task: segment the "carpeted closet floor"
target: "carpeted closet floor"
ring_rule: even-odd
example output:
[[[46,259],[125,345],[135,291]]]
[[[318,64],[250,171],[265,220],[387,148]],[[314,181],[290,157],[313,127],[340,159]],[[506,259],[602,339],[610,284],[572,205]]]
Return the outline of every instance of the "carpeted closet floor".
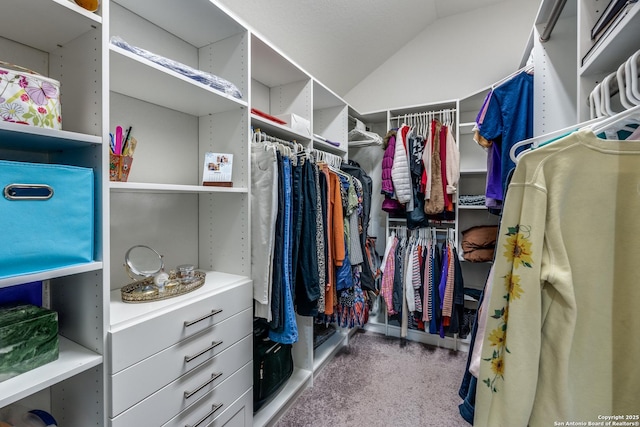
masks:
[[[448,350],[410,341],[403,345],[399,339],[360,329],[350,340],[349,345],[341,350],[322,370],[314,379],[314,386],[306,389],[277,423],[275,427],[376,427],[380,426],[409,427],[459,427],[469,426],[459,414],[458,405],[461,401],[458,392],[467,361],[467,353]]]

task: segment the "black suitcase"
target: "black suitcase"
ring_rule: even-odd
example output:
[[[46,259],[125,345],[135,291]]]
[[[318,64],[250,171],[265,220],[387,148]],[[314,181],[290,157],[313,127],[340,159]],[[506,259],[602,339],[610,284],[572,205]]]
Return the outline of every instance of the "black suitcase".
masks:
[[[288,344],[282,344],[272,341],[268,337],[268,324],[262,319],[254,319],[254,341],[253,356],[254,370],[253,393],[253,409],[255,413],[271,399],[284,385],[293,373],[293,368],[292,345]]]

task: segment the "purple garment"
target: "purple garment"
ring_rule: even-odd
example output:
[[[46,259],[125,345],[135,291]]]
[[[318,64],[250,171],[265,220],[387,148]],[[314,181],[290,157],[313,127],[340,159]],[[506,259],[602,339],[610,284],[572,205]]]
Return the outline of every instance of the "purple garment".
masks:
[[[503,195],[501,182],[500,153],[496,143],[492,143],[488,150],[487,157],[487,168],[486,189],[485,196],[486,194],[485,206],[489,208],[500,209],[502,208],[502,201]]]
[[[399,203],[396,199],[386,197],[383,201],[381,209],[389,214],[393,217],[397,217],[406,218],[406,212],[403,205]]]
[[[448,273],[448,255],[449,257],[448,251],[446,247],[444,247],[442,253],[443,251],[442,268],[442,273],[438,289],[440,298],[439,304],[441,312],[442,313],[446,288]],[[440,323],[439,334],[442,339],[445,335],[443,320],[441,317]]]
[[[476,118],[476,123],[478,127],[482,127],[481,126],[484,121],[485,116],[488,104],[492,94],[492,91],[489,91],[486,96]]]
[[[405,208],[399,201],[393,198],[395,193],[391,176],[391,174],[395,153],[396,139],[395,135],[390,135],[388,145],[384,153],[382,163],[382,171],[381,194],[385,195],[385,198],[382,203],[382,210],[390,214],[404,217],[405,213]]]
[[[381,193],[388,197],[393,197],[394,193],[394,189],[391,176],[393,163],[394,159],[396,140],[395,135],[391,135],[389,139],[387,148],[385,149],[382,162],[382,172]]]

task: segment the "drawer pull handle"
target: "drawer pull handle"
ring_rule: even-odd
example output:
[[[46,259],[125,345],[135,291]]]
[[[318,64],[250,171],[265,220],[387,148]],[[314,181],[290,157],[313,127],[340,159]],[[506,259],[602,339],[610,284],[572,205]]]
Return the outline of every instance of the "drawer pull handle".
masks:
[[[212,310],[210,313],[203,316],[202,317],[192,321],[185,321],[183,326],[187,327],[191,326],[197,323],[213,316],[222,312],[223,310],[221,309],[217,309],[219,310]]]
[[[201,419],[199,421],[192,425],[187,425],[184,427],[197,427],[202,424],[205,420],[211,416],[223,406],[222,402],[221,404],[216,405],[212,405],[212,410]]]
[[[199,357],[213,349],[223,343],[223,341],[220,341],[216,342],[212,342],[212,344],[208,347],[204,349],[196,354],[192,356],[185,356],[185,362],[187,363]]]
[[[212,373],[211,378],[201,385],[196,389],[190,392],[185,390],[184,395],[185,399],[188,399],[201,390],[212,383],[223,374],[221,373]]]

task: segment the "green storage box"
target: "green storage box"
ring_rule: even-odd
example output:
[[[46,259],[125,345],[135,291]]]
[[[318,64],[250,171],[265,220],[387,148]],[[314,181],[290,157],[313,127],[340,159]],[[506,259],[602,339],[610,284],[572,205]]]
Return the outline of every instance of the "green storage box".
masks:
[[[59,352],[58,325],[58,315],[55,311],[32,305],[0,306],[0,382],[58,359]]]

